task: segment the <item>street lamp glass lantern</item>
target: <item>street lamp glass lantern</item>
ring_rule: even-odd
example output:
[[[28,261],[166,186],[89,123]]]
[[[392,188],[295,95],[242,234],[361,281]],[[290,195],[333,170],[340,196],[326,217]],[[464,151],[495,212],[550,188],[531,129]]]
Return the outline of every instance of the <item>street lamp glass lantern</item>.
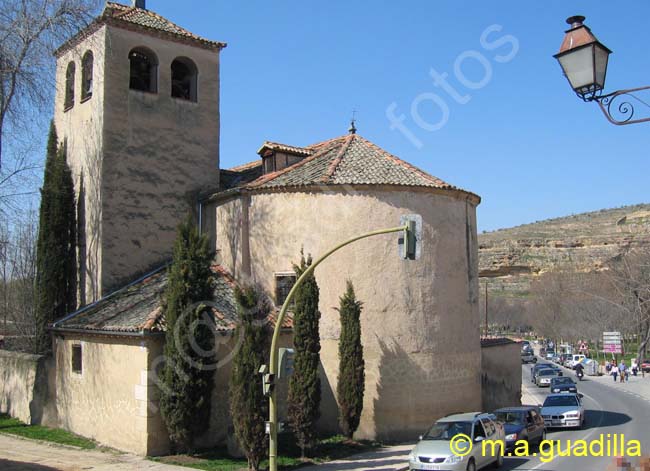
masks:
[[[572,26],[567,32],[558,54],[554,56],[558,61],[573,90],[585,101],[593,100],[604,89],[608,58],[611,51],[596,39],[588,27],[583,24],[585,18],[581,16],[575,16],[566,20]]]

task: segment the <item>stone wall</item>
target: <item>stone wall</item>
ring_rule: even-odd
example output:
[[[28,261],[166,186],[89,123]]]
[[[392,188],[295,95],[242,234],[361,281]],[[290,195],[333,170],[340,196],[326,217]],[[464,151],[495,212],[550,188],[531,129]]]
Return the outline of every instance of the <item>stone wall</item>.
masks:
[[[53,374],[53,365],[52,358],[36,355],[0,350],[0,412],[9,414],[28,424],[38,424],[55,425],[57,420],[53,397],[53,389],[50,385]]]
[[[250,277],[271,293],[275,293],[275,274],[292,270],[292,263],[298,262],[301,248],[317,257],[347,238],[369,231],[399,225],[400,215],[414,213],[423,215],[422,257],[414,262],[399,259],[396,233],[363,240],[340,250],[315,270],[320,291],[323,403],[321,431],[338,432],[335,392],[338,372],[337,348],[340,331],[339,315],[336,310],[347,279],[352,280],[358,297],[364,304],[361,321],[366,370],[364,409],[357,437],[390,440],[414,439],[437,418],[458,410],[478,410],[481,406],[481,392],[475,205],[458,193],[388,187],[348,187],[340,188],[258,193],[219,202],[216,212],[216,243],[220,262],[240,278]]]
[[[520,354],[521,348],[519,344],[511,340],[503,338],[482,339],[481,344],[482,376],[482,396],[483,410],[490,412],[502,407],[511,406],[521,405],[521,391],[522,379],[521,358]]]

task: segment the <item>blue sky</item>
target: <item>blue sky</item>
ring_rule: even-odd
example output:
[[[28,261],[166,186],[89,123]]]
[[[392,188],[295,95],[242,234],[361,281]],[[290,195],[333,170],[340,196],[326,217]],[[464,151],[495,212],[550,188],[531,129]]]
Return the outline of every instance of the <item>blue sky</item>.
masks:
[[[346,133],[352,110],[357,110],[359,133],[394,154],[451,183],[479,194],[483,200],[478,209],[479,230],[490,230],[573,213],[650,201],[647,184],[650,162],[648,151],[649,123],[620,127],[609,124],[594,103],[586,104],[573,95],[554,57],[563,38],[566,17],[581,13],[598,38],[613,51],[607,78],[607,91],[650,84],[649,27],[650,1],[627,1],[623,9],[608,2],[555,0],[543,2],[395,1],[301,1],[251,2],[148,0],[147,7],[198,34],[229,43],[222,53],[221,166],[225,168],[258,158],[255,151],[265,139],[302,146]],[[392,128],[386,114],[390,107],[416,139]],[[456,97],[435,84],[430,71],[447,75]],[[460,78],[454,64],[460,64]]]

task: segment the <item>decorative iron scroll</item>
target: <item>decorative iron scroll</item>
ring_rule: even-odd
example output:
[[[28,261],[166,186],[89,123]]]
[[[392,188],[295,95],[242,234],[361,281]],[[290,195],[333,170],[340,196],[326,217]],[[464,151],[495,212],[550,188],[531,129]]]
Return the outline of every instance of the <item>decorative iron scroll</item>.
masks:
[[[612,93],[592,98],[597,101],[602,112],[611,123],[617,125],[625,125],[650,121],[650,100],[645,100],[639,96],[638,92],[646,90],[650,90],[650,86],[632,89],[616,91]],[[640,117],[635,106],[640,107],[646,107],[648,110],[645,117]]]

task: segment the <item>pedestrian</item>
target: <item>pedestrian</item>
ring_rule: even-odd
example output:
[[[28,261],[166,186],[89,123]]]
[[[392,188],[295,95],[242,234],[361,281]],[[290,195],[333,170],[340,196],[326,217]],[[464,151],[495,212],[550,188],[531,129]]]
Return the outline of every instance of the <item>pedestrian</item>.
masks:
[[[638,363],[636,358],[633,358],[631,362],[631,369],[633,376],[637,377],[638,367]]]
[[[611,366],[610,374],[613,378],[614,382],[616,382],[619,371],[618,367],[615,363],[613,366]]]
[[[607,374],[611,374],[612,367],[612,363],[608,360],[607,361],[605,367]]]
[[[627,370],[624,359],[623,361],[622,359],[618,367],[620,375],[620,381],[621,383],[625,381],[627,374]]]

